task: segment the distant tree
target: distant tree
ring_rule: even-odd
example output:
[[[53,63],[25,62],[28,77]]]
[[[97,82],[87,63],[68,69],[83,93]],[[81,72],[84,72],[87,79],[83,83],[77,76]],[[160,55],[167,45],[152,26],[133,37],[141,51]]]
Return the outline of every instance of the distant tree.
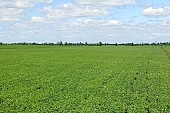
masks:
[[[26,42],[22,42],[21,45],[28,45],[28,43]]]
[[[134,46],[134,43],[132,41],[131,46]]]
[[[99,42],[98,45],[101,46],[102,46],[102,42]]]
[[[85,42],[85,46],[89,45],[87,44],[89,43]]]
[[[115,43],[115,47],[116,46],[119,44]]]
[[[44,43],[42,44],[44,45],[48,45],[48,43],[46,42]]]
[[[66,41],[64,44],[66,47],[68,45]]]
[[[36,45],[36,43],[34,42],[32,43],[30,44],[32,45]]]
[[[82,46],[83,44],[81,41],[78,45]]]
[[[69,42],[67,45],[71,46],[73,44]]]
[[[160,46],[160,43],[158,41],[157,45]]]
[[[58,42],[57,41],[57,45],[63,45],[62,41]]]
[[[170,45],[168,44],[170,43],[166,42],[166,46]]]
[[[80,43],[76,43],[76,46],[80,45],[78,44]]]

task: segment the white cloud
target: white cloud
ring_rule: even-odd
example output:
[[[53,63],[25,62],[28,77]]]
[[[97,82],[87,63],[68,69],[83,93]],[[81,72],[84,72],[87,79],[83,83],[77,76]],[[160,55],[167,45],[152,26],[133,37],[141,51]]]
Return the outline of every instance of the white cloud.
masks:
[[[105,21],[101,19],[77,19],[76,21],[72,22],[65,22],[57,21],[54,23],[38,22],[42,19],[44,18],[40,17],[33,17],[31,22],[19,23],[9,27],[7,27],[1,30],[1,41],[6,40],[2,38],[4,37],[9,38],[7,39],[14,42],[17,41],[38,42],[54,42],[54,43],[58,41],[69,42],[100,42],[98,41],[113,43],[125,43],[130,41],[131,42],[148,42],[161,41],[165,41],[169,39],[169,31],[170,31],[169,27],[156,24],[148,24],[146,23],[134,25],[127,24],[129,25],[121,24],[119,21],[115,20]],[[166,20],[166,24],[168,24],[168,20]],[[14,39],[12,38],[15,37]]]
[[[34,6],[33,5],[33,3],[32,2],[28,0],[27,1],[19,0],[21,1],[17,0],[11,0],[7,1],[3,0],[4,1],[1,1],[0,7],[7,8],[17,8],[22,9],[30,7]]]
[[[135,22],[134,20],[124,20],[123,22],[127,24],[129,24]]]
[[[94,16],[92,17],[101,16],[108,16],[109,14],[109,12],[107,10],[108,7],[96,7],[96,3],[97,4],[101,6],[117,6],[129,4],[134,4],[135,2],[135,0],[102,0],[100,1],[96,0],[90,1],[92,0],[76,0],[78,4],[67,3],[65,4],[59,4],[55,7],[47,6],[43,8],[44,11],[47,18],[51,20],[52,19],[56,19],[74,17],[81,17]],[[1,16],[0,17],[0,21],[18,21],[23,17],[24,17],[27,12],[26,10],[29,8],[34,7],[36,3],[50,3],[54,0],[11,0],[7,1],[3,0],[0,5],[1,9],[0,12]],[[34,20],[35,22],[35,19]]]
[[[111,20],[106,24],[109,25],[120,25],[120,22],[116,20]]]
[[[68,4],[65,4],[63,5],[65,9],[66,8],[68,7]]]
[[[67,3],[69,4],[64,4],[56,5],[58,6],[54,8],[50,6],[44,7],[43,9],[45,13],[47,18],[54,19],[66,18],[73,17],[80,17],[95,16],[104,16],[108,15],[108,13],[105,8],[98,8],[87,6],[81,6],[83,5],[78,6],[71,3]]]
[[[33,7],[35,3],[50,3],[54,0],[7,0],[9,1],[5,0],[2,0],[0,6],[2,8],[15,8],[24,9],[29,7]]]
[[[147,17],[139,18],[141,24],[137,23],[137,19],[133,21],[129,19],[127,15],[123,16],[124,13],[121,14],[121,12],[120,8],[115,8],[111,9],[112,6],[118,6],[131,4],[135,4],[135,0],[75,0],[78,2],[67,3],[63,4],[59,4],[55,7],[51,6],[46,6],[42,9],[38,9],[38,14],[33,11],[44,6],[45,5],[41,5],[41,7],[34,7],[36,3],[50,3],[53,1],[51,0],[7,0],[2,0],[2,3],[0,3],[1,10],[0,11],[0,20],[2,25],[0,28],[0,38],[3,42],[7,41],[16,42],[24,41],[31,42],[55,42],[59,41],[76,42],[100,42],[98,41],[113,43],[130,42],[149,42],[169,40],[170,22],[170,18],[162,22],[162,17],[159,22],[153,19],[154,22],[150,22],[145,19]],[[162,8],[154,9],[148,5],[144,10],[142,14],[148,16],[152,16],[169,15],[169,6]],[[14,23],[6,24],[8,22],[2,22],[3,21],[18,21]],[[25,21],[22,17],[27,16]],[[110,18],[118,18],[117,19],[110,20]],[[112,12],[120,12],[120,14],[114,13]],[[31,15],[35,15],[31,17],[27,17]],[[39,13],[44,13],[40,15]],[[22,18],[22,21],[19,20]],[[128,15],[132,13],[130,12]]]
[[[134,5],[135,4],[135,0],[74,0],[79,4],[91,5],[100,6],[118,6],[132,4]]]
[[[144,3],[146,4],[142,5],[144,9],[146,9],[153,6],[153,4],[149,3]]]
[[[33,16],[31,21],[34,22],[44,22],[45,19],[42,17],[37,17]]]
[[[37,3],[50,3],[53,1],[51,0],[1,0],[0,3],[0,9],[1,7],[0,14],[0,21],[17,21],[22,17],[23,17],[24,14],[26,9],[34,6],[36,2]]]
[[[111,20],[107,22],[103,20],[99,19],[89,19],[83,20],[81,19],[77,19],[75,22],[69,23],[73,26],[89,26],[93,27],[97,26],[95,27],[101,26],[99,27],[112,26],[118,26],[122,24],[118,21],[116,20]]]
[[[80,19],[78,19],[74,22],[70,23],[71,26],[96,26],[103,25],[105,22],[103,20],[97,19],[88,19],[84,20]]]
[[[165,20],[165,24],[170,25],[170,19],[166,19],[168,20]]]
[[[0,21],[18,21],[20,17],[21,18],[22,17],[23,9],[9,8],[2,8],[0,11]]]
[[[170,19],[168,19],[164,21],[160,24],[163,26],[169,26],[170,28]]]
[[[146,16],[165,16],[170,15],[170,6],[166,6],[166,7],[154,9],[151,7],[147,8],[143,10],[142,14]]]
[[[44,11],[47,18],[51,20],[52,19],[57,19],[73,17],[73,18],[78,17],[88,17],[93,16],[91,17],[102,16],[109,16],[108,8],[111,6],[118,6],[130,4],[135,4],[135,0],[99,0],[101,1],[95,0],[77,0],[75,1],[79,4],[68,3],[64,4],[59,4],[55,7],[47,6],[43,8]],[[101,6],[102,7],[97,7],[97,6]],[[96,5],[97,4],[99,5]]]

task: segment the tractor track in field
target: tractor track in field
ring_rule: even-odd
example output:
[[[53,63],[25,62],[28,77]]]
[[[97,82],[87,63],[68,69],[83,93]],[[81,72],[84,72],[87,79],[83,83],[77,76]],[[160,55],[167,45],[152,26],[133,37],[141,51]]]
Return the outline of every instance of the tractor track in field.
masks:
[[[147,95],[146,98],[146,99],[148,106],[146,109],[145,107],[146,113],[151,113],[149,106],[150,106],[151,101],[149,97],[149,89],[150,91],[149,86],[149,76],[147,75],[148,73],[148,71],[146,71],[146,81],[145,79],[146,83],[145,90]],[[148,64],[149,64],[149,63],[148,62]]]
[[[144,108],[146,112],[147,113],[151,113],[150,105],[151,103],[150,96],[149,98],[150,86],[149,88],[150,79],[148,75],[149,71],[148,73],[148,70],[144,70],[146,71],[144,72],[145,74],[145,78],[144,76],[143,81],[147,82],[146,83],[143,88],[144,88],[147,96],[145,97],[147,105],[148,106]],[[136,74],[132,80],[131,80],[129,88],[129,92],[132,94],[135,93],[135,82],[137,82],[141,75],[140,72],[136,72]],[[127,102],[127,109],[124,110],[124,113],[129,113],[129,107],[132,106],[134,105],[132,104],[134,104],[132,99],[130,97]],[[150,62],[147,62],[147,63],[149,67]]]
[[[163,51],[167,56],[170,61],[170,52],[166,49],[163,47],[160,48],[163,50]]]

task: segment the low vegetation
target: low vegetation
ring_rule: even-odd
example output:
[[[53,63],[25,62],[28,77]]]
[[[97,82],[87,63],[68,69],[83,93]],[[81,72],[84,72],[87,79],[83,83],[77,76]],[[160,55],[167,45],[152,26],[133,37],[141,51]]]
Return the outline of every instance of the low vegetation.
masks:
[[[170,60],[164,50],[165,49],[170,52],[169,46],[139,46],[135,47],[129,46],[130,47],[122,46],[97,46],[93,47],[89,46],[82,46],[78,47],[74,46],[59,46],[27,45],[1,45],[0,48],[0,99],[0,112],[50,112],[63,113],[70,112],[74,113],[76,112],[97,113],[101,112],[120,113],[170,113]]]

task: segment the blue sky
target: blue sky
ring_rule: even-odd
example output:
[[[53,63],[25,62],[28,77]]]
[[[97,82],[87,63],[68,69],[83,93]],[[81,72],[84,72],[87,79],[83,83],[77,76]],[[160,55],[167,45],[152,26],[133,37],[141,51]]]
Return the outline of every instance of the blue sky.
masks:
[[[13,42],[35,42],[39,43],[48,42],[52,42],[57,43],[58,41],[69,42],[99,42],[99,41],[111,43],[122,43],[133,42],[137,43],[146,42],[170,42],[170,0],[24,0],[0,0],[0,42],[10,43]]]

